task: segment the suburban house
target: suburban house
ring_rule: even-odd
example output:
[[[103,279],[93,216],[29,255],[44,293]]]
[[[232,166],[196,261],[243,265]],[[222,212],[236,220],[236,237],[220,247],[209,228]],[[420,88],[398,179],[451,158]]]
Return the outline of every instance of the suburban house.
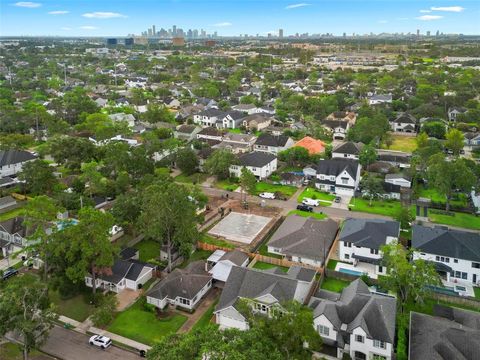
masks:
[[[369,97],[368,96],[368,101],[369,105],[375,105],[388,103],[392,103],[392,95],[388,95],[376,94]]]
[[[246,267],[249,261],[249,258],[247,254],[237,249],[230,251],[218,250],[212,253],[207,260],[205,270],[212,276],[215,281],[226,282],[233,266]]]
[[[217,122],[221,122],[225,116],[227,114],[226,113],[222,111],[215,108],[210,108],[193,115],[193,119],[194,123],[205,127],[215,127],[217,126]]]
[[[394,185],[398,185],[405,188],[411,188],[411,182],[412,180],[410,176],[400,173],[394,173],[392,174],[387,174],[385,177],[385,183],[389,183]]]
[[[288,260],[318,267],[323,266],[336,236],[338,229],[338,223],[330,219],[326,220],[320,220],[310,217],[304,217],[296,215],[290,215],[285,220],[275,232],[268,243],[268,252],[281,255]]]
[[[412,225],[412,246],[415,250],[413,258],[422,259],[433,262],[441,277],[448,282],[466,283],[476,285],[480,285],[480,234],[472,232],[456,230],[451,230],[443,226],[427,227],[416,225]]]
[[[17,207],[17,202],[14,198],[9,195],[0,198],[0,213],[13,209]]]
[[[135,118],[132,114],[120,113],[116,113],[114,114],[110,114],[109,117],[113,122],[126,122],[129,128],[133,128],[135,124],[136,119]]]
[[[311,298],[309,306],[313,309],[314,327],[322,337],[323,343],[322,352],[340,359],[346,354],[352,359],[362,359],[391,360],[394,352],[394,346],[396,314],[396,298],[370,292],[368,287],[361,279],[357,279],[344,288],[340,294],[326,290],[321,289]]]
[[[199,302],[208,292],[212,286],[212,277],[205,270],[205,261],[196,261],[191,263],[184,269],[176,268],[162,280],[151,288],[146,294],[147,303],[151,304],[160,309],[164,309],[168,305],[177,306],[189,310],[195,309]]]
[[[323,141],[314,139],[314,138],[307,136],[306,136],[293,145],[296,147],[302,147],[306,149],[310,155],[313,155],[323,153],[325,150],[325,144]]]
[[[411,154],[399,151],[391,150],[383,150],[377,149],[377,161],[384,162],[396,167],[403,168],[409,168],[410,166]]]
[[[480,133],[476,133],[468,132],[469,133],[464,133],[464,142],[465,146],[472,150],[480,147]]]
[[[27,245],[27,237],[33,234],[34,230],[24,225],[24,217],[15,217],[10,219],[0,222],[0,248],[4,257],[8,256],[7,255],[20,250]]]
[[[197,134],[203,129],[201,127],[194,125],[179,125],[174,132],[174,137],[180,140],[184,140],[188,142],[195,140],[197,138]]]
[[[360,173],[361,167],[358,161],[338,158],[333,158],[328,160],[321,160],[315,168],[316,172],[316,178],[315,187],[321,190],[341,195],[353,196],[358,187],[360,179]]]
[[[24,164],[37,158],[37,156],[27,151],[21,150],[0,150],[0,178],[2,177],[13,176],[21,172]]]
[[[402,187],[401,186],[386,182],[383,182],[382,184],[384,192],[384,193],[380,195],[383,199],[391,199],[400,200],[401,198],[401,191]],[[363,190],[362,192],[362,196],[367,196],[369,195],[367,191]]]
[[[221,119],[221,123],[217,123],[217,127],[222,128],[236,129],[242,126],[242,122],[246,115],[242,112],[233,110],[226,113],[224,117]]]
[[[349,141],[340,144],[335,147],[332,151],[332,158],[343,158],[357,160],[359,159],[359,155],[363,147],[363,143],[357,143]]]
[[[410,114],[403,112],[405,113],[400,113],[391,123],[391,127],[393,131],[397,132],[412,133],[416,133],[417,131],[417,124],[418,122],[416,118]]]
[[[213,146],[213,148],[217,149],[219,148],[223,149],[227,149],[236,154],[250,152],[257,138],[254,135],[244,134],[226,133],[222,138],[222,142]]]
[[[210,143],[212,145],[216,144],[222,141],[223,137],[223,135],[221,131],[214,127],[206,127],[197,133],[197,139],[203,141]]]
[[[243,117],[242,125],[248,130],[252,130],[259,131],[264,129],[271,125],[272,119],[272,117],[261,113],[257,113],[245,117],[244,119]]]
[[[277,182],[282,185],[286,185],[300,187],[304,184],[306,179],[304,174],[303,173],[295,172],[284,172],[280,174],[280,180]]]
[[[278,135],[278,136],[266,133],[262,133],[257,139],[254,145],[254,151],[261,151],[270,153],[276,155],[280,152],[285,150],[293,146],[294,142],[291,138],[285,135]]]
[[[356,116],[355,112],[343,111],[338,111],[332,113],[327,116],[326,120],[340,120],[347,121],[350,125],[354,125],[356,121]]]
[[[462,114],[466,112],[467,110],[466,108],[460,107],[453,107],[448,109],[448,117],[449,121],[456,121],[459,114]]]
[[[238,157],[238,164],[230,166],[229,171],[231,176],[240,177],[242,168],[245,167],[251,171],[255,176],[256,178],[260,180],[268,178],[273,172],[277,170],[277,157],[272,154],[264,152],[260,152],[254,151],[255,152],[247,153],[243,154]]]
[[[128,260],[117,259],[111,268],[105,269],[96,274],[96,287],[102,289],[118,293],[126,289],[135,290],[141,289],[143,285],[152,278],[156,266],[152,265],[132,259]],[[85,276],[85,284],[89,287],[93,287],[93,279],[91,274]]]
[[[350,123],[348,121],[340,120],[327,120],[327,119],[322,122],[322,125],[328,130],[329,130],[335,140],[344,140],[350,127]]]
[[[255,312],[262,314],[267,315],[276,309],[281,309],[281,303],[294,300],[303,303],[306,299],[315,279],[316,271],[296,266],[290,267],[287,273],[277,268],[275,268],[263,271],[244,267],[233,266],[226,282],[219,301],[214,313],[216,316],[216,322],[221,329],[234,328],[246,331],[249,327],[247,320],[240,312],[238,308],[239,303],[241,299],[249,300]]]
[[[400,232],[400,223],[396,221],[377,219],[357,219],[349,218],[345,220],[339,236],[339,257],[341,261],[351,263],[357,268],[358,266],[360,273],[365,272],[374,277],[386,274],[386,270],[382,263],[382,256],[380,248],[385,245],[398,240]]]
[[[410,312],[409,349],[409,360],[463,359],[468,360],[478,359],[480,352],[480,313],[453,307],[448,307],[436,304],[433,306],[433,316],[414,312]]]
[[[260,112],[262,111],[253,104],[240,104],[232,106],[232,109],[238,111],[245,113],[249,115],[255,114]]]

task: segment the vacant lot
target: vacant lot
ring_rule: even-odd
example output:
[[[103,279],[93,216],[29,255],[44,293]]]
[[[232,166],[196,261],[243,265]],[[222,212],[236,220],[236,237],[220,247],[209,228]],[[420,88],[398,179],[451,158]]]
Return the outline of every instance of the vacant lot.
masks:
[[[399,201],[391,200],[385,200],[383,201],[379,200],[375,200],[370,203],[369,199],[357,198],[352,198],[349,205],[352,211],[364,212],[382,215],[393,217],[397,215],[401,208],[401,204]],[[412,214],[414,210],[412,206]]]
[[[320,200],[320,205],[325,206],[330,206],[335,198],[335,195],[329,194],[330,193],[321,192],[312,188],[306,188],[299,196],[297,200],[297,202],[301,203],[304,198],[310,198],[316,200]]]
[[[266,183],[267,182],[258,182],[256,185],[256,189],[252,194],[257,195],[263,192],[278,193],[279,193],[283,196],[289,198],[296,192],[297,188],[292,186],[283,185]]]
[[[389,150],[404,151],[402,152],[412,153],[417,147],[416,139],[417,138],[408,136],[392,135],[393,141],[392,145],[389,148]]]
[[[200,184],[204,182],[207,178],[208,176],[207,174],[199,173],[195,173],[195,174],[188,176],[184,174],[181,174],[175,177],[175,181],[183,183],[192,184]]]
[[[50,300],[55,304],[57,313],[65,316],[80,322],[82,322],[88,318],[92,314],[94,310],[94,306],[87,303],[86,296],[85,294],[79,294],[71,298],[63,299],[57,291],[50,290],[49,293]]]
[[[457,212],[453,212],[454,216],[443,214],[434,213],[434,211],[429,211],[428,217],[431,222],[448,225],[470,229],[476,230],[480,230],[480,217],[470,214]]]

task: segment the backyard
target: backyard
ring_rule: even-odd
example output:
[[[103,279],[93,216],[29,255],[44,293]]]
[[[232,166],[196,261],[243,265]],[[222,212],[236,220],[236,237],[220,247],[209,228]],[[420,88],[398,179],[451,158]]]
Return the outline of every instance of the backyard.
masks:
[[[118,314],[110,325],[107,330],[147,345],[152,345],[162,339],[164,336],[175,333],[183,324],[187,319],[187,317],[176,313],[170,314],[164,318],[159,319],[155,312],[145,310],[143,306],[142,298],[126,310]]]
[[[274,268],[278,268],[283,271],[286,272],[287,272],[289,268],[287,267],[279,266],[268,263],[258,261],[254,264],[253,268],[255,269],[266,270]]]
[[[257,195],[263,192],[278,193],[279,193],[283,196],[289,198],[297,191],[296,187],[286,185],[272,184],[264,182],[257,182],[256,184],[256,188],[253,192],[254,195]]]
[[[323,219],[327,218],[327,215],[322,213],[309,212],[298,210],[292,210],[288,213],[289,217],[291,215],[296,215],[304,217],[312,217],[319,220],[323,220]]]
[[[429,220],[435,223],[448,225],[476,230],[480,230],[480,217],[471,214],[456,212],[452,212],[453,216],[433,210],[430,210],[428,214]]]
[[[373,200],[371,207],[369,199],[357,198],[352,198],[349,205],[352,211],[365,212],[394,217],[399,213],[401,208],[401,204],[399,201],[391,200]],[[414,207],[411,207],[412,214],[414,214]]]
[[[214,302],[194,325],[191,330],[192,331],[199,329],[201,329],[211,324],[212,316],[213,318],[213,313],[218,302],[218,300]]]
[[[81,293],[70,298],[64,299],[60,296],[59,292],[57,291],[50,290],[49,293],[50,300],[55,304],[57,313],[80,322],[82,322],[88,318],[94,311],[94,306],[89,304],[87,299],[89,294],[85,293]],[[85,289],[85,292],[92,291],[89,289]]]
[[[196,173],[188,176],[182,173],[174,178],[177,182],[192,184],[200,184],[204,182],[208,177],[208,175],[203,173]]]
[[[143,240],[133,246],[137,249],[139,250],[139,260],[145,262],[147,262],[153,259],[158,259],[160,256],[160,249],[161,247],[159,242],[152,240]]]
[[[391,150],[400,151],[411,153],[417,148],[416,138],[412,136],[408,136],[392,135],[392,139],[393,141],[392,145],[387,149]]]
[[[318,191],[318,190],[311,188],[306,188],[299,196],[297,200],[298,203],[301,203],[304,198],[310,198],[316,200],[320,200],[320,205],[325,206],[330,206],[335,198],[337,196],[327,193]]]
[[[201,242],[222,247],[233,249],[236,247],[230,243],[226,241],[221,239],[217,239],[210,236],[206,234],[202,234],[200,242]]]
[[[426,188],[420,185],[419,190],[419,197],[429,198],[433,202],[445,204],[446,202],[445,196],[440,194],[434,189]],[[462,207],[466,207],[468,204],[467,196],[462,193],[457,193],[459,194],[454,194],[454,198],[450,202],[451,205]]]
[[[179,267],[181,268],[185,268],[186,266],[192,262],[200,260],[206,260],[212,253],[211,251],[203,250],[197,250],[193,252],[188,259],[183,262]]]
[[[341,292],[344,288],[350,284],[350,282],[339,279],[329,277],[325,277],[321,285],[321,288],[327,290],[335,292]]]

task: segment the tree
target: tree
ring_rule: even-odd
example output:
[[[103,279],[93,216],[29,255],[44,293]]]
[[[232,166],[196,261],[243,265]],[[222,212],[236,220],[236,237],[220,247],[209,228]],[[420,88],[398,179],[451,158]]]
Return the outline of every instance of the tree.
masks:
[[[362,184],[362,189],[366,195],[367,198],[369,198],[369,206],[372,206],[372,201],[379,198],[384,192],[383,185],[383,181],[382,179],[371,174],[369,174],[363,178],[361,182]]]
[[[97,274],[104,272],[108,272],[111,267],[118,252],[117,247],[111,243],[109,233],[114,223],[113,217],[110,213],[101,211],[88,207],[84,207],[79,212],[78,216],[79,224],[70,226],[59,232],[58,251],[64,250],[64,256],[68,263],[66,270],[66,275],[74,282],[84,282],[85,276],[90,274],[92,278],[92,291],[95,296],[96,292],[96,286]]]
[[[80,178],[87,186],[88,184],[87,191],[92,198],[96,194],[104,194],[106,187],[106,178],[100,173],[99,169],[101,165],[94,161],[82,164],[81,169],[82,173]]]
[[[236,159],[234,154],[227,150],[218,149],[213,152],[209,158],[205,161],[204,168],[206,172],[212,175],[216,175],[220,180],[225,179],[229,177],[229,169],[231,165],[235,163]]]
[[[310,160],[310,156],[307,149],[301,147],[297,147],[295,146],[283,151],[278,154],[280,160],[286,162],[290,166],[305,166]]]
[[[112,214],[118,223],[123,227],[130,227],[130,228],[135,238],[136,236],[136,224],[141,212],[141,198],[140,194],[136,191],[129,192],[123,193],[116,198],[112,210]]]
[[[43,262],[44,272],[44,281],[47,281],[49,249],[48,243],[51,233],[47,234],[47,229],[51,229],[52,232],[56,231],[56,226],[50,224],[55,220],[60,209],[51,198],[43,195],[35,197],[29,201],[25,207],[24,220],[25,225],[30,229],[34,229],[33,233],[29,236],[29,240],[31,240],[31,247],[37,252],[38,252]]]
[[[58,317],[50,306],[48,295],[48,288],[35,277],[31,275],[25,275],[11,279],[0,293],[0,335],[4,335],[8,332],[12,332],[18,336],[23,345],[23,359],[27,360],[30,352],[34,349],[39,349],[42,344],[47,340],[49,332],[53,327],[53,323]]]
[[[195,153],[192,149],[188,148],[183,148],[176,153],[176,165],[186,176],[194,174],[197,170],[199,162],[197,157]]]
[[[175,119],[174,115],[167,107],[156,104],[151,104],[147,106],[147,111],[141,115],[142,120],[150,123],[165,122],[171,123],[175,123]]]
[[[462,132],[456,129],[451,128],[448,132],[447,131],[446,138],[445,147],[450,150],[452,150],[454,155],[457,156],[459,155],[464,146],[464,136]]]
[[[50,149],[50,153],[56,162],[60,164],[63,164],[68,168],[75,170],[80,169],[82,163],[92,161],[96,154],[96,149],[94,144],[89,140],[84,138],[65,136],[51,140]]]
[[[375,162],[377,158],[377,153],[375,147],[371,145],[364,145],[359,154],[359,161],[362,166],[366,168],[371,164]]]
[[[445,196],[446,200],[446,211],[450,211],[450,202],[456,189],[459,189],[465,191],[469,191],[476,183],[475,176],[471,169],[468,167],[463,159],[457,159],[453,161],[446,161],[444,154],[437,154],[430,157],[429,164],[427,171],[427,178],[432,187],[436,189],[441,194]]]
[[[382,142],[387,133],[390,129],[390,125],[386,116],[382,113],[378,113],[370,117],[360,117],[357,121],[354,127],[350,128],[348,135],[349,140],[358,142],[362,142],[366,144],[371,143],[372,141],[378,144]]]
[[[429,263],[422,259],[413,260],[414,249],[407,250],[400,244],[395,241],[381,247],[381,250],[383,258],[382,263],[387,269],[387,276],[382,276],[379,280],[381,286],[396,293],[397,295],[397,303],[400,307],[401,314],[404,312],[405,306],[414,302],[418,303],[422,303],[430,291],[429,286],[441,285],[441,282],[433,264]]]
[[[114,294],[110,294],[101,298],[100,303],[95,310],[91,317],[92,323],[93,321],[94,326],[98,327],[102,327],[107,325],[112,322],[115,316],[116,310],[117,312],[118,300]]]
[[[428,136],[437,138],[438,139],[444,139],[445,137],[446,129],[445,124],[439,121],[431,121],[429,122],[425,122],[422,126],[422,132],[423,132],[429,135]]]
[[[40,159],[36,159],[38,160],[30,161],[23,165],[22,171],[18,177],[26,182],[26,186],[29,192],[34,195],[43,194],[51,194],[55,185],[58,183],[56,178],[53,172],[54,169],[45,161]]]
[[[423,132],[419,133],[421,134],[418,134],[415,140],[416,140],[417,148],[422,148],[428,145],[428,137],[427,133]]]
[[[246,167],[242,167],[241,172],[240,179],[240,184],[242,192],[252,193],[255,190],[257,181],[254,174],[248,169]]]
[[[398,212],[395,217],[395,220],[399,222],[400,224],[401,229],[410,229],[411,225],[410,226],[411,223],[414,219],[409,208],[407,207],[401,207],[401,208]]]
[[[162,183],[150,185],[145,190],[143,194],[142,211],[139,219],[144,235],[166,245],[168,256],[168,271],[171,271],[172,263],[171,252],[173,247],[177,248],[184,256],[189,257],[194,244],[198,237],[197,225],[198,221],[196,213],[197,209],[195,199],[191,197],[189,191],[183,185],[179,185],[169,180],[167,180]]]

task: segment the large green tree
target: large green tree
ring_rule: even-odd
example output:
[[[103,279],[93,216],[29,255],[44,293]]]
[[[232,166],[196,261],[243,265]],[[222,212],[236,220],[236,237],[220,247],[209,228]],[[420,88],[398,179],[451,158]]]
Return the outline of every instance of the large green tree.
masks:
[[[20,179],[25,181],[27,190],[34,195],[46,194],[50,194],[54,191],[54,186],[58,183],[57,179],[53,173],[54,168],[51,167],[46,161],[39,159],[32,161],[27,163],[23,165],[22,170],[19,176]]]
[[[377,157],[377,153],[375,147],[371,145],[364,145],[359,154],[359,160],[360,164],[364,167],[368,167],[368,166],[376,161]]]
[[[447,132],[446,137],[445,148],[452,150],[453,154],[457,157],[459,155],[464,146],[464,136],[462,132],[456,129],[451,129]]]
[[[242,196],[245,191],[245,199],[247,194],[247,193],[251,193],[255,190],[257,181],[254,174],[248,169],[246,167],[242,167],[240,178],[240,184],[242,192]]]
[[[197,157],[195,153],[191,148],[185,148],[180,150],[176,153],[175,160],[177,167],[186,175],[190,175],[194,174],[197,170],[199,162]]]
[[[229,170],[230,166],[236,162],[236,158],[234,154],[227,150],[218,149],[214,151],[209,158],[205,161],[204,168],[205,171],[210,174],[215,175],[220,179],[225,179],[229,177]]]

